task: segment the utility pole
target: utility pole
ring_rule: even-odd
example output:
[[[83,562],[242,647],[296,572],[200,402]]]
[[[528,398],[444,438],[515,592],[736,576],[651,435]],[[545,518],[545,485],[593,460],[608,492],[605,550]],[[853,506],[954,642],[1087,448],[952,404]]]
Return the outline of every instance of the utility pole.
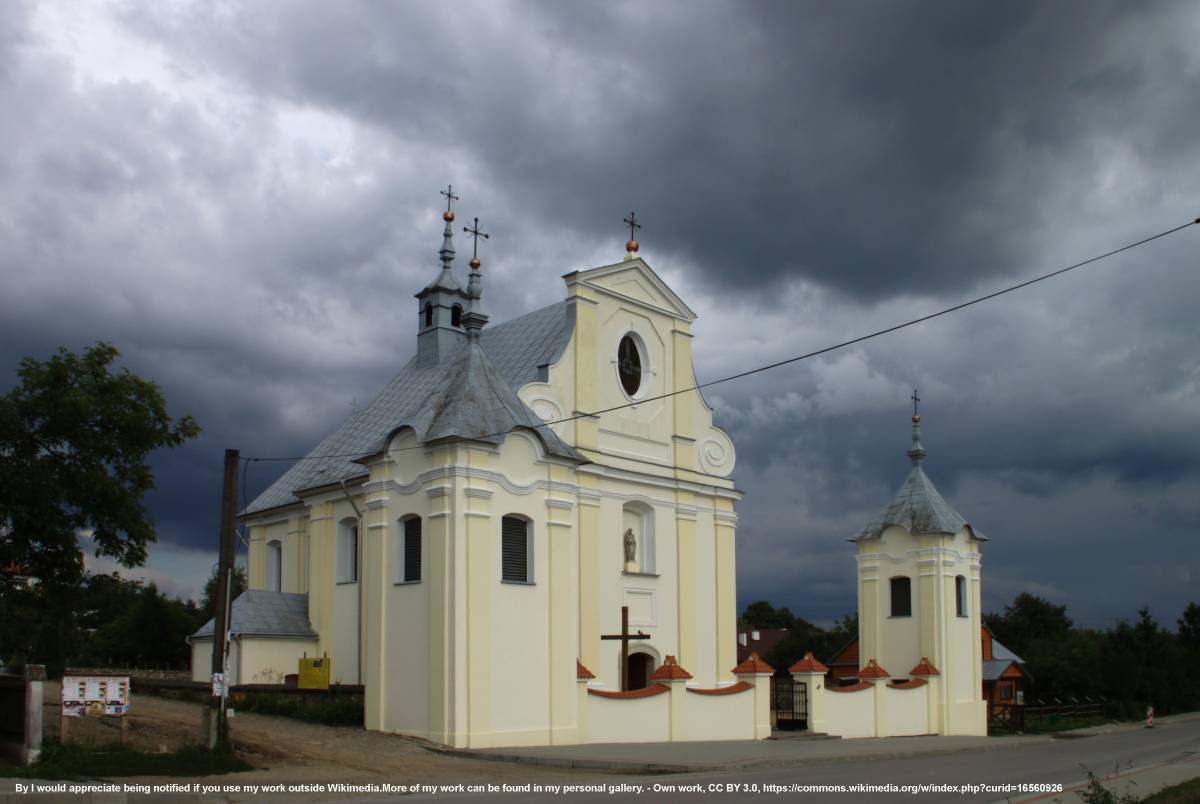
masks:
[[[225,676],[225,655],[227,651],[227,638],[230,627],[231,609],[230,597],[235,556],[234,526],[237,504],[237,479],[239,468],[239,452],[235,449],[225,449],[224,476],[221,513],[218,576],[215,603],[212,660],[212,694],[203,719],[203,742],[211,751],[225,740],[225,710],[223,705],[227,683]]]

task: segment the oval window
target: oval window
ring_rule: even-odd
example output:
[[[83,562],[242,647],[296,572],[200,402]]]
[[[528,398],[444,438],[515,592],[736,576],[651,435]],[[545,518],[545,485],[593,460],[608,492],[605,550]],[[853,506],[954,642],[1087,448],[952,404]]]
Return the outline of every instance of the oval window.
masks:
[[[640,352],[635,341],[630,335],[626,335],[621,340],[618,351],[618,370],[621,383],[626,393],[632,397],[639,391],[642,375],[642,362]]]

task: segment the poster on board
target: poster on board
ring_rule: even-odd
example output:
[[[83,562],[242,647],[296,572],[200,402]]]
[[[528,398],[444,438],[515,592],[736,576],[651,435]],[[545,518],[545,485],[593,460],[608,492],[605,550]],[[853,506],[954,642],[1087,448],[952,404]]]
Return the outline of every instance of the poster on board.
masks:
[[[62,680],[62,714],[66,717],[107,716],[125,716],[129,710],[129,676],[80,676],[65,675]]]

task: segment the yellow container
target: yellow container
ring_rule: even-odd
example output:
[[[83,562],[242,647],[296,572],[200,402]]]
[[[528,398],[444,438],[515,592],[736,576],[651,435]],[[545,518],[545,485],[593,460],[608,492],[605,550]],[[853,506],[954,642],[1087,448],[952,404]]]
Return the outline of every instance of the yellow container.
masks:
[[[330,672],[331,660],[326,656],[319,658],[312,658],[304,657],[299,660],[298,687],[302,689],[328,689],[330,682]]]

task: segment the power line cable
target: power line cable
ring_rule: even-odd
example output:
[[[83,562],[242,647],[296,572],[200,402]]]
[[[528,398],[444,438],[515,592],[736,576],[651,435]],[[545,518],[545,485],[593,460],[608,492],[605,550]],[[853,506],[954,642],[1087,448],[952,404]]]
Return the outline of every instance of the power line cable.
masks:
[[[941,310],[813,351],[718,379],[640,400],[537,424],[533,427],[546,427],[592,417],[696,391],[802,361],[904,329],[975,305],[1024,288],[1146,244],[1200,223],[1200,217],[1192,221],[1172,228],[1096,256]],[[348,458],[360,457],[365,453],[359,452],[341,453],[295,457],[250,457],[249,461],[282,461],[293,462],[343,457]],[[425,448],[425,444],[388,450],[389,453]],[[480,439],[504,436],[508,431],[475,436]]]

